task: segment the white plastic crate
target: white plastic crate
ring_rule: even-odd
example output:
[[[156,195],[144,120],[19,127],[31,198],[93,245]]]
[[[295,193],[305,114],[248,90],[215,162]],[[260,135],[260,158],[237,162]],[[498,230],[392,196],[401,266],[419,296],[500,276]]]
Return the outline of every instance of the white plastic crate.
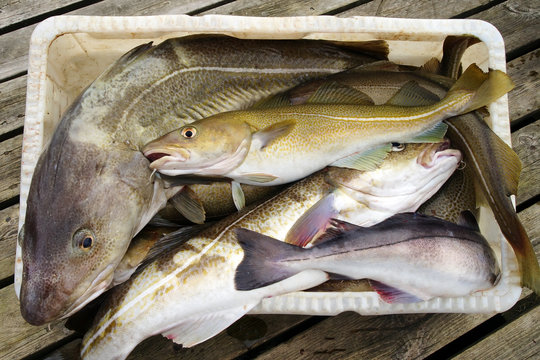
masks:
[[[491,68],[505,71],[505,52],[503,40],[497,29],[490,24],[479,20],[433,20],[368,17],[337,18],[332,16],[266,18],[213,15],[194,17],[183,15],[162,15],[164,16],[132,17],[62,16],[50,18],[38,25],[32,36],[30,45],[26,113],[22,155],[19,230],[24,220],[26,202],[32,174],[40,153],[49,140],[63,112],[84,88],[89,84],[109,65],[133,47],[151,41],[156,44],[168,38],[203,33],[224,34],[241,38],[274,39],[321,39],[343,41],[387,40],[390,47],[390,60],[408,65],[421,65],[432,57],[441,57],[443,40],[448,35],[474,35],[482,41],[468,49],[463,58],[464,68],[474,61],[483,69]],[[387,304],[374,292],[299,292],[265,299],[250,313],[266,313],[332,315],[348,310],[367,315],[401,313],[448,312],[480,313],[505,311],[517,302],[521,292],[519,272],[515,255],[500,232],[490,209],[481,208],[479,223],[482,232],[495,250],[501,264],[502,276],[497,286],[490,290],[459,298],[437,298],[424,302],[409,304]],[[510,133],[507,97],[503,96],[489,107],[491,128],[505,141],[510,144]],[[15,273],[15,289],[19,291],[22,272],[21,248],[17,246]]]

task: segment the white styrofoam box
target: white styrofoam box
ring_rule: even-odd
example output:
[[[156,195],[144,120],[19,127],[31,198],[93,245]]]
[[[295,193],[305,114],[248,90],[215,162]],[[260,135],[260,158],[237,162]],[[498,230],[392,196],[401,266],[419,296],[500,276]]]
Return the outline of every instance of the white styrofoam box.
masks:
[[[241,38],[274,39],[321,39],[343,41],[361,41],[381,39],[389,42],[391,60],[402,64],[420,65],[433,57],[442,57],[442,41],[448,35],[474,35],[482,41],[468,49],[463,58],[464,67],[474,62],[484,69],[490,68],[505,71],[505,52],[503,40],[497,29],[490,24],[479,20],[433,20],[368,17],[337,18],[332,16],[267,18],[209,15],[198,17],[183,15],[162,15],[164,16],[132,17],[62,16],[49,18],[37,26],[32,36],[30,45],[26,112],[21,169],[20,214],[19,229],[24,220],[28,192],[32,174],[40,153],[52,134],[64,110],[104,69],[133,47],[151,41],[156,44],[168,38],[203,33],[224,34]],[[413,304],[390,304],[383,302],[375,292],[298,292],[263,300],[251,313],[313,314],[331,315],[350,310],[365,314],[413,313],[428,312],[503,312],[516,303],[521,292],[519,272],[515,255],[500,232],[490,209],[482,208],[479,221],[482,232],[496,251],[502,267],[501,280],[495,288],[465,297],[444,299],[440,298]],[[507,96],[503,96],[489,107],[491,128],[506,142],[510,143]],[[20,247],[16,246],[15,285],[17,293],[20,288],[22,265]]]

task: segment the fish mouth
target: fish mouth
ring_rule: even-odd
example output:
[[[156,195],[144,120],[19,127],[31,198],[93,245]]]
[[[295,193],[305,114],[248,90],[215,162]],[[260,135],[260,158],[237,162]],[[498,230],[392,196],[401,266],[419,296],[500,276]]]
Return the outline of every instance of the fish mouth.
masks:
[[[417,163],[427,169],[434,167],[439,161],[449,159],[453,159],[456,163],[456,167],[462,159],[462,155],[459,150],[450,148],[450,140],[444,139],[442,142],[433,144],[427,148],[418,156]]]
[[[150,168],[160,170],[166,168],[172,164],[180,162],[186,162],[190,157],[190,153],[188,150],[181,148],[168,151],[163,151],[163,149],[148,150],[143,152],[144,156],[150,161]]]
[[[109,289],[112,282],[114,271],[114,266],[110,263],[92,282],[82,295],[78,297],[76,301],[72,303],[59,319],[63,319],[68,317],[72,315],[81,309],[108,289]]]

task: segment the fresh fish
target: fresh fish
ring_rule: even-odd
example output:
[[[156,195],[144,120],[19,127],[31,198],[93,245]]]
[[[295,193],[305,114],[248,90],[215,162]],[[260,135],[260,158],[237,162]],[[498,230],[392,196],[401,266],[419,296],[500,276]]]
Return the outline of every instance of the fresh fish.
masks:
[[[433,216],[456,223],[458,222],[460,214],[464,211],[468,211],[475,212],[477,207],[476,202],[476,195],[472,171],[469,166],[464,165],[464,168],[456,170],[439,191],[419,207],[418,212],[422,214]]]
[[[270,285],[305,270],[315,269],[354,279],[366,278],[376,282],[375,288],[390,302],[406,301],[410,295],[418,301],[439,297],[465,296],[477,291],[490,289],[495,285],[500,275],[500,270],[495,256],[487,241],[481,235],[477,226],[473,228],[462,226],[436,218],[413,213],[401,213],[370,227],[362,227],[333,219],[336,229],[329,230],[318,244],[309,249],[289,245],[247,229],[236,229],[237,237],[245,255],[236,272],[235,284],[237,289],[248,290]]]
[[[311,104],[245,111],[236,111],[219,114],[182,127],[146,145],[142,152],[152,161],[151,168],[167,175],[195,174],[205,176],[223,176],[236,182],[257,185],[277,185],[297,180],[330,164],[346,167],[355,167],[354,163],[365,160],[368,152],[379,162],[389,150],[389,142],[415,142],[415,137],[422,136],[424,141],[442,137],[446,128],[439,123],[445,118],[470,111],[486,105],[511,89],[513,85],[510,79],[501,71],[491,71],[486,75],[477,67],[472,65],[455,84],[444,99],[433,105],[410,107],[390,105],[375,106],[371,105]]]
[[[529,238],[520,221],[508,196],[516,193],[521,166],[519,159],[513,150],[506,144],[486,125],[480,112],[473,112],[444,120],[449,126],[448,135],[455,147],[464,152],[465,171],[468,175],[457,173],[438,197],[427,202],[422,210],[431,215],[441,216],[447,220],[456,221],[462,209],[475,210],[476,204],[473,181],[493,212],[500,228],[516,254],[522,275],[522,283],[540,295],[540,268]],[[419,85],[420,100],[432,103],[453,84],[452,78],[458,78],[461,56],[467,47],[477,42],[477,38],[467,37],[449,37],[445,42],[440,72],[448,77],[439,76],[419,69],[404,68],[388,62],[380,62],[360,67],[342,74],[333,75],[323,80],[316,80],[293,89],[287,95],[291,104],[304,101],[324,82],[333,81],[361,91],[373,99],[376,104],[385,103],[406,83],[413,81]]]
[[[457,117],[448,122],[448,134],[457,147],[463,151],[466,164],[472,169],[484,199],[493,211],[496,220],[503,234],[512,247],[516,255],[521,273],[521,283],[540,296],[540,267],[534,249],[526,232],[517,215],[511,200],[509,196],[517,193],[518,182],[521,169],[521,162],[515,152],[497,136],[495,135],[484,121],[469,121],[465,118]]]
[[[81,358],[86,359],[121,359],[126,357],[137,344],[147,337],[159,333],[185,347],[191,347],[217,334],[246,313],[265,297],[308,288],[325,281],[330,273],[351,277],[374,279],[384,284],[374,283],[378,290],[387,300],[406,302],[438,296],[460,296],[492,287],[498,279],[499,269],[492,251],[486,241],[477,231],[438,219],[411,214],[400,214],[368,229],[347,224],[347,230],[308,250],[278,241],[253,231],[238,227],[248,213],[240,213],[229,218],[219,228],[212,228],[176,249],[155,260],[130,280],[116,288],[102,308],[94,326],[84,337],[81,346]]]
[[[31,324],[39,325],[73,313],[104,291],[111,283],[115,269],[122,258],[131,240],[179,188],[165,189],[161,179],[152,175],[148,161],[140,151],[145,143],[187,123],[224,111],[247,107],[254,102],[315,77],[334,73],[374,60],[372,57],[317,41],[285,41],[241,40],[228,37],[207,36],[170,39],[156,46],[149,44],[139,46],[123,56],[88,87],[65,113],[48,146],[41,155],[34,172],[27,202],[27,211],[20,238],[23,267],[15,269],[15,283],[21,282],[20,301],[22,316]]]
[[[285,241],[301,246],[307,246],[326,230],[332,217],[363,226],[370,226],[380,222],[397,213],[415,211],[443,185],[461,162],[460,151],[450,148],[449,140],[431,144],[398,144],[398,149],[388,155],[377,169],[364,171],[335,167],[327,167],[325,180],[334,187],[315,204],[305,211],[288,232]]]

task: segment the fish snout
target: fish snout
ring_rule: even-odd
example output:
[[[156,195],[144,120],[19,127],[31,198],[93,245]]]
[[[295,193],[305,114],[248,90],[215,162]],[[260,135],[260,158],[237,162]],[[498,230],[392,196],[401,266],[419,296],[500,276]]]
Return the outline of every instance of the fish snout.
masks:
[[[444,139],[442,142],[433,144],[423,151],[418,157],[417,162],[426,169],[430,169],[442,161],[447,161],[455,162],[456,168],[462,159],[462,155],[459,150],[450,148],[450,142],[448,139]]]
[[[49,282],[41,281],[23,281],[20,296],[20,310],[23,318],[29,323],[36,326],[46,324],[58,318],[64,307],[69,296],[61,291],[58,286]]]
[[[167,164],[172,164],[180,162],[182,163],[188,161],[190,158],[190,153],[187,149],[181,148],[177,148],[173,149],[152,149],[143,151],[144,156],[151,162],[150,168],[160,170],[163,168],[167,168]]]

